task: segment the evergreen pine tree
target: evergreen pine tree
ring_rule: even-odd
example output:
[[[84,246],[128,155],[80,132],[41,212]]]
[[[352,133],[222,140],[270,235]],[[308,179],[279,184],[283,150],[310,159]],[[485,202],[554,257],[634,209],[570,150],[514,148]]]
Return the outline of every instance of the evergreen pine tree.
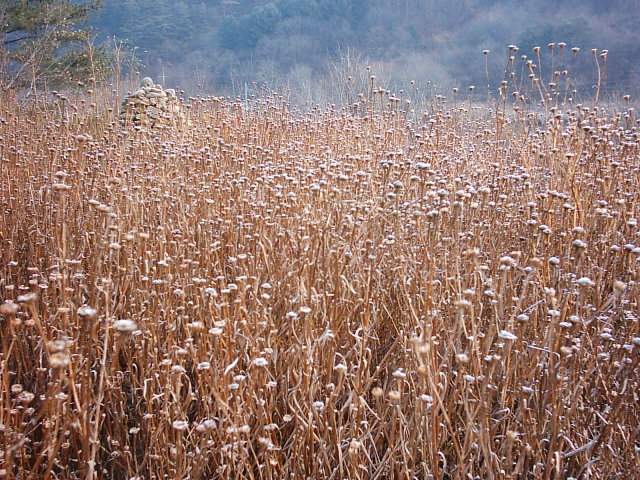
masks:
[[[3,0],[0,4],[0,87],[7,89],[12,88],[29,88],[34,90],[44,83],[51,85],[60,85],[77,79],[94,76],[105,67],[105,57],[102,51],[91,47],[91,31],[84,25],[90,13],[99,7],[99,0],[83,1],[53,0]]]

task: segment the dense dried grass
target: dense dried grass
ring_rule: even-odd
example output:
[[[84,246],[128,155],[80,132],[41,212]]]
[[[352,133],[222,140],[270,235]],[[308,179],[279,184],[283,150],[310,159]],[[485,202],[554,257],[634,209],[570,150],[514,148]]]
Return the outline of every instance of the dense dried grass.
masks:
[[[104,112],[97,121],[95,106],[68,99],[38,112],[4,98],[0,108],[0,274],[1,380],[2,477],[7,478],[363,478],[612,478],[639,471],[639,350],[639,131],[633,110],[565,105],[539,112],[516,93],[513,106],[506,82],[497,108],[435,98],[425,116],[406,115],[401,100],[374,92],[344,113],[333,109],[295,112],[277,95],[262,97],[251,106],[215,98],[192,99],[189,111],[192,129],[127,130],[116,122],[117,112]]]

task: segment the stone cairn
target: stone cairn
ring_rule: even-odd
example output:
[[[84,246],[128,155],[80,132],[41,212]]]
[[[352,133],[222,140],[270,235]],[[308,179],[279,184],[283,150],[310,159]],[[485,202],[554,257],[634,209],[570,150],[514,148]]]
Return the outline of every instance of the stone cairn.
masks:
[[[163,89],[161,85],[155,84],[151,78],[147,77],[142,80],[141,87],[136,91],[125,98],[122,103],[120,118],[124,124],[130,123],[137,126],[147,127],[166,126],[174,126],[183,125],[185,118],[178,98],[174,89]]]

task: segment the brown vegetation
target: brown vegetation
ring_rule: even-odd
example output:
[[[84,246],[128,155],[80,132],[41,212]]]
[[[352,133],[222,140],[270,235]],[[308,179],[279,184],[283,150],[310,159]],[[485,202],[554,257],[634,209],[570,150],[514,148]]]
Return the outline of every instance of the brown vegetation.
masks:
[[[266,96],[250,105],[214,98],[193,98],[187,108],[192,127],[184,130],[121,127],[117,114],[77,99],[59,99],[43,108],[2,99],[0,110],[0,323],[1,334],[0,478],[248,478],[460,478],[614,478],[640,470],[638,417],[640,341],[639,306],[640,131],[632,110],[566,104],[540,114],[515,93],[513,106],[505,81],[498,109],[436,97],[423,117],[408,114],[401,100],[372,90],[346,112],[330,109],[296,113],[277,95]]]

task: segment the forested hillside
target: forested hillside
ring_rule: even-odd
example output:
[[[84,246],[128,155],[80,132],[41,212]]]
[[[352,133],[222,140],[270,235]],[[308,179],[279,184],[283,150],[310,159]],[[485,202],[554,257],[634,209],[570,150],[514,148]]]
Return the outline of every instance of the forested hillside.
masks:
[[[191,88],[197,86],[242,89],[246,82],[262,81],[275,85],[312,89],[338,59],[347,57],[376,65],[378,78],[388,81],[431,81],[438,85],[480,85],[486,90],[486,74],[482,49],[492,50],[488,56],[490,84],[496,85],[503,77],[508,43],[520,46],[517,60],[523,53],[536,60],[531,47],[542,45],[541,71],[546,82],[552,68],[579,71],[583,88],[588,88],[595,80],[595,64],[591,48],[610,51],[603,60],[604,91],[627,90],[640,76],[640,45],[637,41],[640,18],[639,0],[577,0],[563,1],[539,0],[531,2],[483,0],[213,0],[191,1],[157,0],[105,0],[103,9],[93,18],[93,25],[103,38],[113,35],[128,42],[145,65],[147,72]],[[567,44],[565,51],[554,50],[553,61],[547,45],[551,42]],[[579,55],[571,55],[570,49],[575,46],[582,48]]]

